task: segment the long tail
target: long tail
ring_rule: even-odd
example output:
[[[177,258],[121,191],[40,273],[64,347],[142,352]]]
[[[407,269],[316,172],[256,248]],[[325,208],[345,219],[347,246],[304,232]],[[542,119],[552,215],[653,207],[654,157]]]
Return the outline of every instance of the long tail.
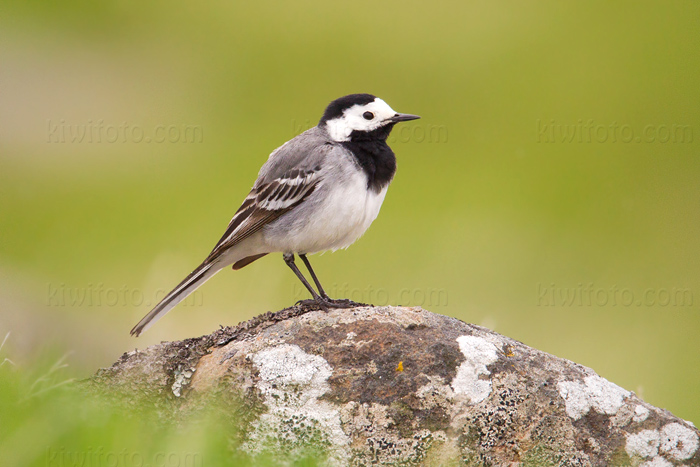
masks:
[[[207,262],[206,260],[191,273],[150,311],[129,333],[138,337],[142,332],[148,329],[157,321],[209,279],[226,265],[218,261]]]

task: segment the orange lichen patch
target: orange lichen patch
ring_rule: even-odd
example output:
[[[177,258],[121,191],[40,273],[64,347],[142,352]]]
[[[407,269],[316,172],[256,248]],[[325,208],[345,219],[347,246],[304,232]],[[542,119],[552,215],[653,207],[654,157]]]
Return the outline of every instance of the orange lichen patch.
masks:
[[[514,354],[511,346],[507,344],[503,346],[503,354],[507,357],[512,357],[516,355]]]

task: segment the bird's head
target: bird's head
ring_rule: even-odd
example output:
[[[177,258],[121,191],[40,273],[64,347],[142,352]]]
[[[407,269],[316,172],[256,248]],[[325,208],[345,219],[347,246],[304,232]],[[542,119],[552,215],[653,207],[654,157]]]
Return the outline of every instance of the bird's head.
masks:
[[[319,127],[324,128],[333,140],[340,142],[356,140],[379,139],[385,140],[396,123],[421,118],[416,115],[396,113],[384,100],[370,94],[353,94],[342,97],[331,102],[326,109],[319,123]]]

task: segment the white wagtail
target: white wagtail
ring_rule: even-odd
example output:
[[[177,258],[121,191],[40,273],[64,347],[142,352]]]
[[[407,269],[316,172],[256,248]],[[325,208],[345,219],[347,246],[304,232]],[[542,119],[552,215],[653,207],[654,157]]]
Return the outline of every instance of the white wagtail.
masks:
[[[396,169],[396,158],[386,141],[394,125],[399,122],[418,119],[416,115],[397,113],[381,99],[369,94],[353,94],[335,100],[329,104],[317,126],[297,136],[274,151],[261,169],[252,189],[232,219],[226,231],[207,258],[133,328],[130,334],[138,336],[220,270],[231,265],[235,271],[272,252],[282,252],[284,260],[311,294],[321,309],[351,307],[354,303],[348,300],[333,300],[324,291],[307,258],[307,254],[348,247],[364,233],[377,216]],[[294,260],[295,252],[302,259],[318,289],[318,294],[296,266]]]

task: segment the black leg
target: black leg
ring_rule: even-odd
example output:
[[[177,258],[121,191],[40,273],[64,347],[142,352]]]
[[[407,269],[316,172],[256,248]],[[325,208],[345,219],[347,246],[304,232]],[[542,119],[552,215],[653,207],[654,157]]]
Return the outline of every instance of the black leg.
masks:
[[[319,296],[303,275],[296,265],[294,259],[294,254],[287,254],[283,254],[283,258],[285,262],[292,270],[302,283],[307,289],[311,294],[315,301],[319,301]]]
[[[319,291],[320,295],[329,307],[330,306],[336,308],[351,308],[364,305],[355,302],[348,299],[331,299],[324,290],[311,266],[309,261],[305,254],[299,254],[299,256],[305,264],[311,275]]]
[[[292,270],[302,283],[312,295],[313,299],[323,310],[327,310],[330,304],[320,296],[316,292],[303,275],[296,265],[294,261],[294,254],[288,254],[286,253],[282,255],[285,262]]]
[[[329,297],[323,288],[320,282],[311,266],[310,262],[307,258],[306,254],[299,254],[299,256],[302,260],[310,273],[312,278],[314,281],[319,291],[321,297],[328,300],[330,299]]]

